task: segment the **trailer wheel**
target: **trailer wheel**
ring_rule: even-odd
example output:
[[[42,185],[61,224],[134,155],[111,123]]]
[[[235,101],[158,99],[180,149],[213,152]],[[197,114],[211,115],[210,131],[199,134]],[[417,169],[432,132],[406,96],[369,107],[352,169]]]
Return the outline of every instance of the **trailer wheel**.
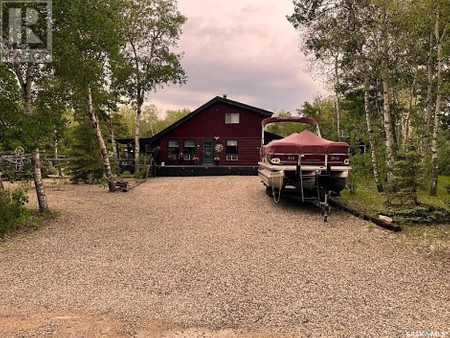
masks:
[[[269,197],[273,197],[273,191],[272,187],[266,186],[266,193]]]

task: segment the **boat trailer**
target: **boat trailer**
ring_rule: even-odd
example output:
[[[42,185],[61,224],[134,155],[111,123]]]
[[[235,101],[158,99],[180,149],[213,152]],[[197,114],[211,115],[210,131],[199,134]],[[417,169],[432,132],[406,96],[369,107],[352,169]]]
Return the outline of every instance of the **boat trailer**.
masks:
[[[258,172],[262,182],[266,188],[266,194],[274,198],[275,203],[279,203],[281,196],[290,197],[305,202],[310,202],[322,209],[324,222],[328,222],[328,216],[331,210],[329,198],[330,191],[339,192],[345,187],[348,173],[351,169],[349,165],[348,154],[349,145],[344,142],[335,142],[322,138],[317,121],[307,117],[275,117],[262,120],[261,159]],[[310,125],[316,128],[315,133],[305,131],[272,141],[265,145],[265,125],[276,122],[297,122]]]
[[[278,204],[280,201],[282,195],[294,199],[299,200],[303,203],[310,202],[322,209],[323,215],[323,221],[328,222],[328,216],[331,211],[331,207],[329,201],[329,190],[320,186],[320,182],[319,178],[325,175],[319,170],[314,171],[315,181],[313,192],[309,194],[305,193],[303,185],[303,176],[300,164],[297,172],[300,179],[301,186],[299,190],[295,188],[291,189],[286,188],[288,184],[282,182],[284,179],[284,172],[278,172],[278,174],[274,181],[278,179],[280,183],[268,186],[263,182],[265,186],[267,195],[273,198],[274,202]],[[300,189],[300,196],[298,196],[298,192]],[[281,186],[281,188],[276,188],[276,186]]]

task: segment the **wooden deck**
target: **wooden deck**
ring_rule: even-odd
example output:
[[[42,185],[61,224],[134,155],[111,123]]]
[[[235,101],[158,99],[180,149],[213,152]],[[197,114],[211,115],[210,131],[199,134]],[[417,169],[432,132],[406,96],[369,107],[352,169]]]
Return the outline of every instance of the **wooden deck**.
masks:
[[[258,173],[258,166],[217,166],[213,165],[209,166],[201,166],[203,165],[193,166],[169,165],[162,166],[158,165],[160,166],[156,166],[156,177],[165,177],[188,176],[224,176],[228,175],[247,176],[256,176]]]

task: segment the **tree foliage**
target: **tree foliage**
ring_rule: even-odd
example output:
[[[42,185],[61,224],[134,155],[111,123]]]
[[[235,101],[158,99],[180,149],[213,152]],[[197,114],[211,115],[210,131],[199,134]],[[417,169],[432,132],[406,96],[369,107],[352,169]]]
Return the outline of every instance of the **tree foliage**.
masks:
[[[449,1],[433,0],[422,1],[416,0],[403,1],[397,0],[315,0],[311,1],[294,0],[294,13],[287,18],[299,32],[302,39],[302,48],[305,53],[328,67],[326,76],[343,99],[341,103],[341,128],[344,139],[357,142],[361,139],[375,147],[372,157],[378,154],[384,168],[383,181],[388,180],[394,191],[398,190],[394,173],[399,156],[414,145],[418,160],[429,168],[422,173],[431,172],[431,153],[438,154],[439,161],[433,160],[433,179],[437,180],[437,168],[440,173],[448,172],[444,158],[447,140],[442,136],[449,107],[448,83],[449,71],[448,67],[450,6]],[[320,100],[311,104],[307,102],[302,109],[303,114],[321,119],[321,106],[328,105],[328,117],[320,121],[324,130],[336,139],[340,136],[333,134],[331,126],[336,124],[331,100]],[[424,174],[420,181],[430,183],[429,177]],[[337,66],[336,73],[330,70]],[[338,75],[339,82],[334,81]]]
[[[143,106],[146,93],[169,84],[183,84],[186,80],[186,74],[181,65],[181,54],[174,51],[181,34],[181,28],[187,19],[177,10],[177,4],[175,0],[128,0],[124,2],[125,6],[122,12],[122,20],[124,24],[122,34],[125,42],[121,49],[121,60],[113,63],[115,78],[114,84],[125,96],[136,110],[134,131],[135,145],[134,151],[136,172],[139,172],[139,140]]]
[[[11,150],[22,144],[18,140],[18,136],[21,132],[20,127],[21,121],[23,117],[22,112],[20,94],[19,88],[12,72],[0,63],[0,150]]]
[[[165,117],[161,117],[158,113],[158,109],[155,105],[151,104],[143,107],[142,112],[141,126],[139,131],[140,137],[151,137],[190,113],[190,110],[186,109],[165,111]],[[135,131],[135,112],[133,108],[129,106],[121,106],[118,113],[126,126],[127,134],[122,137],[133,138]]]

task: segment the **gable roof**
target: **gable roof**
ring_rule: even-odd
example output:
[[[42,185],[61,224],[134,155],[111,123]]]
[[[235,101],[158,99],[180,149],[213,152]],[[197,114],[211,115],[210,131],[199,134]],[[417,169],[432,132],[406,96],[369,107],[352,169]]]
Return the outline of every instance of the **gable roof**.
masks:
[[[183,124],[211,106],[217,103],[224,103],[236,107],[257,113],[264,117],[264,118],[271,117],[273,113],[269,111],[251,106],[235,101],[222,97],[217,96],[192,112],[184,117],[180,119],[158,133],[151,137],[152,142],[157,140],[161,137]]]

